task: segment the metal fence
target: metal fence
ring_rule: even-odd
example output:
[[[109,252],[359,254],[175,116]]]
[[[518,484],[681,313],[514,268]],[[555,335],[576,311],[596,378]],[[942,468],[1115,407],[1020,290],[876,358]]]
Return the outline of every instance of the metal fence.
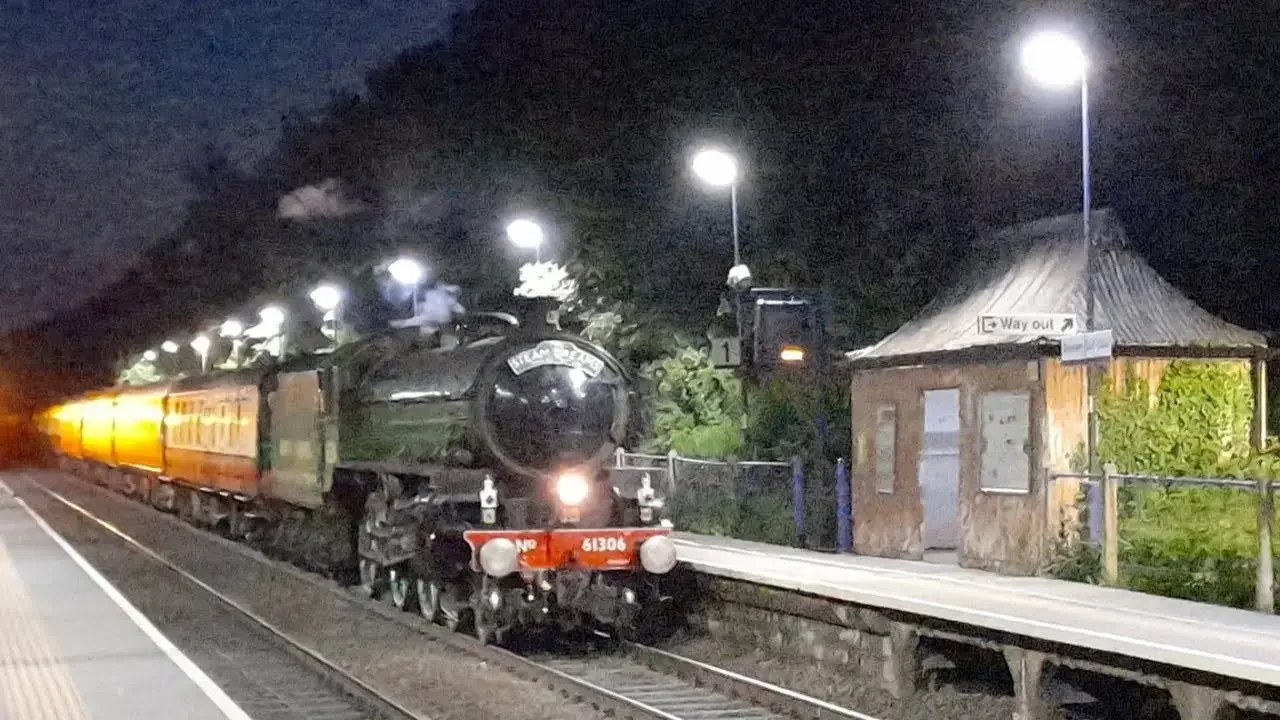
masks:
[[[1062,474],[1054,476],[1050,497],[1050,516],[1058,520],[1057,533],[1061,543],[1054,571],[1062,576],[1164,595],[1275,612],[1276,557],[1280,552],[1275,530],[1275,482],[1269,479],[1203,478],[1120,474],[1108,465],[1102,475]]]
[[[683,457],[674,452],[664,455],[619,452],[615,456],[619,467],[645,468],[661,478],[663,495],[667,498],[668,516],[678,529],[697,533],[725,536],[774,544],[795,545],[817,549],[835,549],[837,545],[837,484],[834,472],[824,472],[823,468],[806,468],[798,457],[789,462],[745,461],[713,461]]]

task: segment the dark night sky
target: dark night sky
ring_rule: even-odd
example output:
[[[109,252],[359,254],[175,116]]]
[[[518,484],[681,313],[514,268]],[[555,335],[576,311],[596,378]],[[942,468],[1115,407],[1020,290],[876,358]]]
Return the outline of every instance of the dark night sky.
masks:
[[[321,105],[335,87],[357,87],[362,74],[401,50],[442,37],[448,7],[462,0],[364,0],[348,3],[259,0],[188,2],[133,0],[7,0],[0,21],[0,283],[4,291],[0,330],[75,301],[126,269],[137,252],[175,225],[181,217],[183,163],[207,142],[225,147],[246,163],[273,144],[284,111]],[[1138,246],[1176,285],[1207,276],[1211,292],[1192,290],[1193,297],[1215,311],[1214,284],[1235,265],[1275,261],[1280,251],[1255,256],[1204,244],[1206,234],[1247,234],[1243,247],[1278,247],[1269,227],[1280,181],[1280,133],[1274,120],[1280,85],[1274,65],[1280,53],[1271,4],[1246,2],[1211,7],[1172,0],[1125,3],[1095,0],[1067,12],[1095,55],[1095,201],[1119,210]],[[1070,211],[1078,196],[1078,109],[1074,97],[1029,91],[1016,74],[1016,40],[1043,13],[1011,0],[961,0],[935,4],[907,1],[859,7],[865,42],[849,51],[849,72],[893,87],[849,87],[850,96],[937,98],[912,132],[896,132],[898,139],[929,132],[981,148],[983,170],[1011,175],[1017,182],[992,186],[990,204],[1013,210],[1019,204],[1048,212]],[[1261,307],[1258,316],[1280,316],[1280,302],[1261,292],[1244,304]],[[1236,218],[1252,215],[1249,228],[1204,226],[1205,217]],[[1223,265],[1212,273],[1200,272],[1208,261]]]
[[[139,251],[178,223],[184,199],[183,166],[207,142],[226,149],[246,165],[276,141],[281,116],[290,109],[322,106],[332,90],[358,88],[364,72],[404,48],[441,38],[453,0],[363,0],[359,2],[315,3],[298,0],[220,0],[213,2],[154,0],[6,0],[0,4],[0,254],[0,329],[67,305],[124,271]]]

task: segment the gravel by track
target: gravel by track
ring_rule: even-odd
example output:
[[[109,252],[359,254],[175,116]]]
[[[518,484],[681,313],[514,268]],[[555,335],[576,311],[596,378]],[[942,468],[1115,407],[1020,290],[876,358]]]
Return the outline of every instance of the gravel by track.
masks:
[[[11,488],[47,518],[59,518],[58,531],[69,528],[86,557],[124,591],[130,570],[124,557],[132,553],[135,564],[150,561],[91,530],[71,517],[77,514],[40,490],[45,487],[124,531],[141,543],[232,599],[293,639],[411,712],[433,720],[451,720],[501,718],[505,720],[598,720],[601,714],[590,706],[568,703],[560,693],[443,645],[378,612],[359,612],[356,608],[376,609],[373,602],[335,592],[336,586],[238,545],[206,536],[135,502],[86,485],[55,471],[5,477]],[[150,611],[168,612],[171,624],[178,626],[192,621],[192,606],[180,602],[159,606],[178,584],[172,574],[164,580],[154,570],[136,585],[132,600],[167,632],[167,627]],[[98,546],[116,548],[98,557]],[[235,660],[230,658],[222,667],[235,668]],[[206,671],[218,679],[211,662]],[[216,627],[222,618],[204,625]]]

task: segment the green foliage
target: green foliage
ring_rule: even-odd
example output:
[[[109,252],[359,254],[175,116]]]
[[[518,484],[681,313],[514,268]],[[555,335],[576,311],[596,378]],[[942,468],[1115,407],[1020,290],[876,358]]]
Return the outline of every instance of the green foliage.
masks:
[[[851,439],[849,387],[839,373],[818,378],[808,375],[779,375],[748,392],[748,446],[757,458],[771,460],[786,460],[796,454],[814,462],[822,460],[833,463],[840,457],[848,457]],[[816,447],[820,427],[823,435],[822,448]]]
[[[1139,378],[1127,378],[1123,392],[1116,392],[1108,381],[1104,386],[1099,405],[1100,437],[1099,455],[1104,461],[1116,463],[1121,473],[1211,477],[1242,476],[1254,461],[1250,446],[1250,427],[1253,399],[1247,367],[1239,363],[1174,361],[1167,369],[1152,403],[1149,385]]]
[[[1121,500],[1121,553],[1125,585],[1134,589],[1168,596],[1240,607],[1251,607],[1254,599],[1258,550],[1256,494],[1247,491],[1215,488],[1172,489],[1142,487],[1127,489]],[[1273,555],[1280,547],[1278,543],[1273,546]]]
[[[651,452],[664,452],[674,450],[681,455],[712,459],[724,459],[739,453],[743,447],[742,420],[742,384],[731,372],[715,368],[707,354],[693,347],[684,347],[673,354],[646,366],[643,373],[650,385],[652,409],[652,437],[644,450]]]
[[[1241,363],[1178,361],[1170,363],[1154,396],[1145,380],[1128,376],[1121,392],[1107,382],[1099,399],[1100,460],[1114,463],[1122,474],[1180,477],[1277,477],[1280,458],[1275,452],[1255,453],[1251,448],[1252,388],[1248,371]],[[1134,590],[1247,608],[1253,602],[1258,545],[1256,493],[1231,488],[1185,488],[1136,485],[1123,488],[1120,494],[1119,533],[1123,584]],[[1050,572],[1062,578],[1094,582],[1101,580],[1098,549],[1064,539]]]

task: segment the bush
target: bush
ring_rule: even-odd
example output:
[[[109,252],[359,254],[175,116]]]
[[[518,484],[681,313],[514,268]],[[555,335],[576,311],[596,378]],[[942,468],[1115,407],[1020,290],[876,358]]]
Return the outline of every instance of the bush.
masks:
[[[742,419],[742,384],[731,372],[715,368],[706,352],[690,347],[684,347],[672,354],[646,366],[643,372],[653,391],[651,399],[652,437],[643,449],[647,452],[663,453],[673,450],[682,455],[711,459],[725,459],[740,452],[743,446]]]
[[[1130,376],[1119,393],[1107,382],[1099,398],[1100,460],[1114,463],[1121,473],[1177,477],[1277,477],[1278,456],[1273,452],[1256,453],[1250,447],[1253,392],[1247,369],[1241,363],[1178,361],[1169,365],[1153,398],[1146,382]],[[1244,607],[1253,604],[1257,555],[1257,494],[1232,488],[1165,488],[1142,485],[1122,488],[1120,502],[1121,583],[1128,588],[1173,597]],[[1062,538],[1050,572],[1064,579],[1098,582],[1101,576],[1098,549]]]

